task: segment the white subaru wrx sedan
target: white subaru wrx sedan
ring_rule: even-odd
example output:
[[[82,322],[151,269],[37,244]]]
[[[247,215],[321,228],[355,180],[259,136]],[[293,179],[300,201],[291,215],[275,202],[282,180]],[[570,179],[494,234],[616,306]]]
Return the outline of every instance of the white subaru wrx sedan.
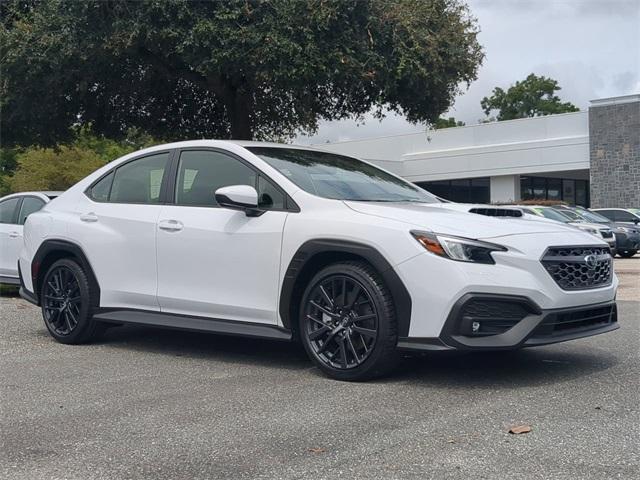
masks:
[[[41,307],[46,326],[53,337],[63,343],[87,342],[111,323],[129,323],[302,342],[311,359],[326,374],[342,380],[362,380],[390,372],[404,351],[513,349],[564,341],[617,329],[615,297],[617,282],[607,244],[587,233],[559,224],[495,218],[447,209],[433,195],[373,165],[348,157],[296,146],[250,142],[200,141],[158,145],[117,159],[70,188],[55,201],[27,219],[19,265],[22,296]]]

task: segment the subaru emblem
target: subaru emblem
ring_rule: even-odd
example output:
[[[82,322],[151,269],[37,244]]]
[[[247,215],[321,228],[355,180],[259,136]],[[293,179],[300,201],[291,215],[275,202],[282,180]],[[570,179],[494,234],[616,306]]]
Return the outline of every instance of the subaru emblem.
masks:
[[[597,267],[598,263],[598,260],[595,254],[590,254],[584,257],[584,261],[586,265],[589,269],[593,270]]]

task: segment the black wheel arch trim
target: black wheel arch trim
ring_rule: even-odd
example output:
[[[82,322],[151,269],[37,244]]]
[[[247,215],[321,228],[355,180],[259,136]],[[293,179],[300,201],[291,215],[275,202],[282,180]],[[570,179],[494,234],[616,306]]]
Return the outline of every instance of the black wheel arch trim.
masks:
[[[67,240],[53,239],[49,239],[44,241],[37,250],[32,260],[31,265],[32,284],[34,289],[33,296],[40,306],[40,284],[48,268],[42,268],[51,254],[58,252],[65,254],[61,257],[72,257],[76,259],[85,272],[89,281],[92,294],[92,302],[91,307],[96,310],[100,305],[100,287],[90,262],[83,250],[79,245]]]
[[[291,303],[299,296],[307,285],[299,285],[299,280],[304,279],[305,267],[309,266],[311,261],[319,255],[326,254],[348,255],[362,258],[372,265],[381,276],[393,298],[398,328],[398,337],[408,337],[412,307],[411,297],[404,284],[391,265],[381,253],[372,246],[352,241],[337,239],[312,239],[301,245],[293,256],[285,273],[281,289],[279,305],[279,312],[284,328],[291,330],[293,326],[291,311],[297,311],[298,306]]]

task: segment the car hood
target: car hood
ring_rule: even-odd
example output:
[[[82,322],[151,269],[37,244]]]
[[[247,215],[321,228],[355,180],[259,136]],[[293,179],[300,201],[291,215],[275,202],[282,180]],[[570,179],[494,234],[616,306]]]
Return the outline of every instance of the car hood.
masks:
[[[399,221],[412,225],[419,229],[429,230],[434,232],[478,239],[488,239],[512,235],[520,235],[565,232],[570,231],[575,233],[575,228],[556,222],[542,222],[516,218],[496,218],[473,213],[463,212],[447,208],[444,204],[429,204],[402,202],[394,203],[349,201],[344,203],[353,210],[363,214]]]

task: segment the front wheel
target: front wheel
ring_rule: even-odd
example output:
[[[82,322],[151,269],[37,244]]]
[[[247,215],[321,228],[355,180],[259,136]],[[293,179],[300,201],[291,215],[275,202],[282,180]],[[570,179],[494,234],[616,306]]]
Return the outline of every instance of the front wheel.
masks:
[[[72,259],[65,258],[57,261],[50,267],[45,276],[41,290],[41,303],[44,322],[51,335],[58,341],[65,344],[77,344],[89,341],[99,336],[105,329],[104,324],[93,319],[91,312],[91,291],[86,274],[80,265]]]
[[[618,251],[618,255],[623,258],[630,258],[634,256],[637,252],[637,250],[626,250],[622,251]]]
[[[392,297],[377,272],[367,264],[359,262],[345,262],[331,265],[318,272],[309,283],[303,296],[300,312],[299,329],[303,345],[313,362],[327,375],[340,380],[359,381],[381,376],[391,371],[399,362],[399,355],[396,350],[397,336],[397,327]]]

